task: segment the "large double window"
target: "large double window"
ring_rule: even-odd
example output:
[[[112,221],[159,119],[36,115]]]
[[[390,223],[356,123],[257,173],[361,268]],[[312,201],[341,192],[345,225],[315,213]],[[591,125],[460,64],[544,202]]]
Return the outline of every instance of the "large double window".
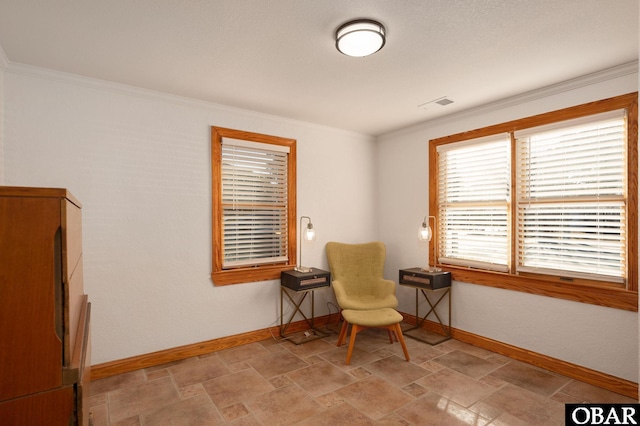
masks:
[[[454,273],[454,279],[637,311],[637,95],[631,94],[430,141],[431,202],[438,219],[437,262]]]
[[[280,278],[280,270],[291,269],[295,262],[295,179],[295,140],[222,128],[212,127],[212,176],[213,212],[212,216],[213,242],[212,277],[215,284],[220,285]]]

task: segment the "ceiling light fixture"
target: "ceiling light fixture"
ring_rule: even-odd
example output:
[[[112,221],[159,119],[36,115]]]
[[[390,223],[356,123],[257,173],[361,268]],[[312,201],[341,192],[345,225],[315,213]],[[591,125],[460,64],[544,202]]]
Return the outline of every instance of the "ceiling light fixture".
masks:
[[[386,41],[386,31],[383,25],[376,21],[368,19],[357,19],[346,23],[340,26],[336,31],[335,37],[336,39],[336,48],[343,54],[354,57],[365,57],[377,52],[383,47]]]

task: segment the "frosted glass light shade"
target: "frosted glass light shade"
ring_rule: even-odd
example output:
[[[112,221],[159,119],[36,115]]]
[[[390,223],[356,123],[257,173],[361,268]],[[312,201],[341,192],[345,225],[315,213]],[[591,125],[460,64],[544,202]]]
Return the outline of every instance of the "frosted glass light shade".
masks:
[[[384,26],[378,22],[372,20],[362,19],[348,22],[339,27],[336,33],[336,48],[343,54],[354,57],[361,57],[368,56],[380,50],[386,42]]]
[[[307,241],[315,241],[316,236],[315,229],[314,229],[312,224],[310,222],[307,226],[307,227],[304,234],[304,239]]]
[[[432,237],[432,230],[430,226],[426,226],[426,223],[423,223],[421,227],[419,229],[419,239],[423,241],[430,241]]]

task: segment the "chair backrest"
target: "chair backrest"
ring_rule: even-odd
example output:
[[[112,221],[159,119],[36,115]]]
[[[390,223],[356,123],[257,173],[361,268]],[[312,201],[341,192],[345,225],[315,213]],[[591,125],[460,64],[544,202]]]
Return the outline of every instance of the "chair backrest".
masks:
[[[398,302],[395,293],[396,286],[394,281],[384,279],[383,273],[386,249],[383,243],[375,242],[360,244],[351,244],[328,242],[326,248],[327,256],[332,276],[332,286],[339,306],[343,309],[368,310],[387,308],[397,308]]]
[[[381,242],[374,242],[359,244],[349,244],[334,242],[329,242],[326,246],[327,259],[330,267],[333,279],[346,282],[353,283],[363,282],[372,278],[382,279],[384,272],[384,264],[386,253],[385,245]]]

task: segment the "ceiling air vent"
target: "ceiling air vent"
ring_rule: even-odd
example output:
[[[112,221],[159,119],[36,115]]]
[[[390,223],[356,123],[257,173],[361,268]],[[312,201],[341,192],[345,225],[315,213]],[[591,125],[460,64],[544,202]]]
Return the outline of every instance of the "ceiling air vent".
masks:
[[[445,106],[449,104],[453,103],[453,101],[445,97],[446,98],[441,98],[441,99],[434,102],[442,106]]]
[[[441,106],[445,106],[450,104],[454,102],[454,101],[445,96],[439,98],[437,98],[433,100],[426,102],[417,106],[420,108],[426,109],[429,105],[433,104],[437,104]]]

